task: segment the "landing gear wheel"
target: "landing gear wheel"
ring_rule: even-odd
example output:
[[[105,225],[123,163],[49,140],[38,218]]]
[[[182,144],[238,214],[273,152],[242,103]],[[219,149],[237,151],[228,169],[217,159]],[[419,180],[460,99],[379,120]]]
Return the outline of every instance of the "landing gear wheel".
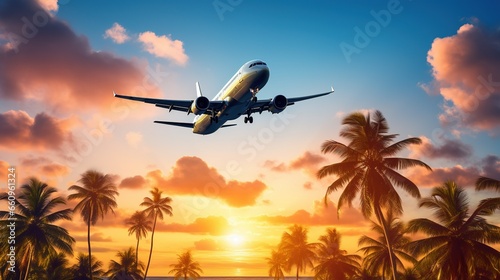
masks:
[[[249,116],[251,117],[248,117],[248,121],[251,123],[253,123],[253,117]]]
[[[246,124],[248,121],[248,117],[244,117],[244,123]]]

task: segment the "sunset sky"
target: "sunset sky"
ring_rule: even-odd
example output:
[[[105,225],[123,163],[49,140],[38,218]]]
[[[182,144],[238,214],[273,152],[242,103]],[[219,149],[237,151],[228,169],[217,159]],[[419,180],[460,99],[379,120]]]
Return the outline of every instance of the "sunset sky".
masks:
[[[346,143],[339,135],[341,118],[354,111],[380,110],[388,120],[392,133],[399,133],[400,139],[419,136],[424,143],[399,154],[423,160],[435,170],[411,169],[403,173],[419,186],[422,196],[426,196],[431,188],[450,178],[469,190],[471,208],[481,199],[496,194],[486,191],[475,193],[472,185],[480,174],[500,180],[500,1],[380,1],[376,3],[359,1],[253,1],[246,0],[182,1],[104,1],[51,0],[27,1],[8,0],[0,2],[0,176],[3,189],[8,166],[16,166],[19,185],[33,175],[56,187],[64,197],[85,171],[94,169],[114,176],[120,194],[116,211],[92,228],[92,252],[107,265],[117,252],[135,245],[135,236],[128,236],[124,221],[136,210],[151,188],[158,187],[173,200],[173,215],[158,224],[149,276],[167,275],[178,254],[189,248],[207,275],[267,275],[266,259],[286,229],[295,223],[307,226],[311,243],[329,227],[335,227],[342,235],[342,248],[356,254],[358,237],[370,233],[369,222],[363,218],[356,202],[353,208],[344,208],[338,220],[336,206],[339,193],[331,194],[328,209],[323,204],[325,189],[336,178],[316,179],[316,172],[323,165],[337,161],[335,156],[321,154],[321,144],[330,138]],[[280,93],[292,97],[324,92],[335,86],[335,94],[293,105],[280,114],[254,114],[254,124],[244,124],[242,118],[232,122],[238,125],[206,136],[193,134],[189,129],[154,124],[154,120],[190,122],[194,116],[158,108],[152,105],[113,98],[113,93],[175,99],[192,99],[196,97],[195,82],[199,82],[204,95],[211,97],[218,92],[242,64],[253,59],[263,59],[270,68],[270,81],[258,94],[258,98],[271,98]],[[77,241],[74,251],[87,253],[86,225],[76,213],[71,221],[62,224]],[[418,217],[429,216],[429,212],[418,208],[416,199],[400,191],[404,204],[404,221]],[[149,236],[141,241],[139,256],[146,263],[150,240]],[[498,214],[493,222],[500,225]]]

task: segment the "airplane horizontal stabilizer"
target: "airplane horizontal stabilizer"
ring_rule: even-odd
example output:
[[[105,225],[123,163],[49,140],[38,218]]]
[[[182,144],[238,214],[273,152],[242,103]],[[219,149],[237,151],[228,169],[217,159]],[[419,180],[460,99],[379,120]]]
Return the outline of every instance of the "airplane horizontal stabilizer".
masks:
[[[154,123],[157,123],[169,125],[183,127],[189,128],[193,128],[194,126],[194,124],[192,123],[185,123],[177,122],[161,121],[154,121]]]
[[[229,124],[225,125],[222,125],[221,128],[227,127],[236,126],[236,124]]]

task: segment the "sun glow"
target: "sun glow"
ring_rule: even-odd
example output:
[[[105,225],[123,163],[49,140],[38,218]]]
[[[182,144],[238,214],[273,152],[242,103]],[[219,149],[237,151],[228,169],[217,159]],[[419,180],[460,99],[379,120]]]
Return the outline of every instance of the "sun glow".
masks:
[[[227,235],[226,238],[227,242],[233,246],[240,246],[244,243],[245,239],[242,235],[234,233],[233,234]]]

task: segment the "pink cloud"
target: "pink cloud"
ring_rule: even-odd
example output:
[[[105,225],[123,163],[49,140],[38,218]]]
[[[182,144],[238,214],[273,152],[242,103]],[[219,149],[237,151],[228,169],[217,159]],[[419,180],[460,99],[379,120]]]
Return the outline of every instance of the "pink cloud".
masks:
[[[422,136],[418,137],[422,140],[422,145],[413,145],[409,148],[413,151],[410,157],[414,157],[418,158],[423,156],[432,159],[440,158],[451,159],[460,159],[467,158],[471,156],[473,152],[471,146],[464,143],[458,140],[448,139],[446,138],[440,139],[442,143],[439,145],[435,145],[428,137]]]
[[[17,111],[11,110],[4,113],[0,114],[0,147],[3,148],[18,150],[59,150],[63,144],[74,145],[74,137],[70,130],[72,121],[57,119],[45,113],[38,114],[33,118],[23,111]]]
[[[46,157],[29,157],[20,159],[20,165],[24,168],[29,168],[34,170],[34,176],[40,175],[51,177],[55,177],[64,176],[68,174],[70,170],[67,166],[54,162],[50,159]]]
[[[315,177],[320,164],[326,161],[326,158],[321,155],[312,153],[312,152],[307,151],[297,158],[293,160],[288,164],[284,163],[279,163],[273,160],[268,160],[264,162],[264,167],[268,168],[273,171],[278,172],[284,172],[292,170],[303,170],[311,176]]]
[[[155,32],[147,31],[139,34],[138,41],[142,43],[144,50],[153,55],[159,57],[171,60],[180,65],[185,65],[188,60],[188,57],[185,53],[183,46],[183,42],[179,40],[173,40],[168,36],[163,35],[159,36],[154,33]]]
[[[158,85],[159,81],[142,68],[138,63],[120,58],[109,52],[92,50],[87,38],[76,34],[67,23],[49,15],[35,1],[8,1],[1,7],[0,28],[7,42],[0,51],[0,97],[21,102],[36,101],[42,102],[54,111],[68,113],[96,111],[100,113],[119,113],[118,102],[112,95],[113,90],[138,95],[159,95]],[[36,13],[44,23],[41,27],[26,28],[20,18],[32,18]]]
[[[474,129],[491,130],[500,126],[500,51],[500,33],[477,25],[465,24],[458,29],[457,34],[442,38],[437,38],[433,41],[432,46],[428,53],[427,60],[432,66],[434,80],[432,84],[447,102],[444,106],[444,111],[439,118],[444,125],[454,124],[463,125]]]
[[[106,30],[104,36],[104,38],[111,38],[114,42],[118,44],[122,44],[130,39],[130,38],[127,34],[126,30],[123,26],[118,23],[115,22],[112,26],[112,27]]]
[[[259,180],[251,182],[242,182],[234,180],[226,181],[224,177],[218,173],[216,169],[207,165],[203,160],[197,157],[182,157],[176,163],[171,172],[168,176],[164,176],[160,170],[156,170],[148,173],[146,177],[154,183],[152,185],[164,190],[171,194],[204,196],[221,200],[233,207],[241,207],[255,205],[258,198],[267,187],[264,183]]]

